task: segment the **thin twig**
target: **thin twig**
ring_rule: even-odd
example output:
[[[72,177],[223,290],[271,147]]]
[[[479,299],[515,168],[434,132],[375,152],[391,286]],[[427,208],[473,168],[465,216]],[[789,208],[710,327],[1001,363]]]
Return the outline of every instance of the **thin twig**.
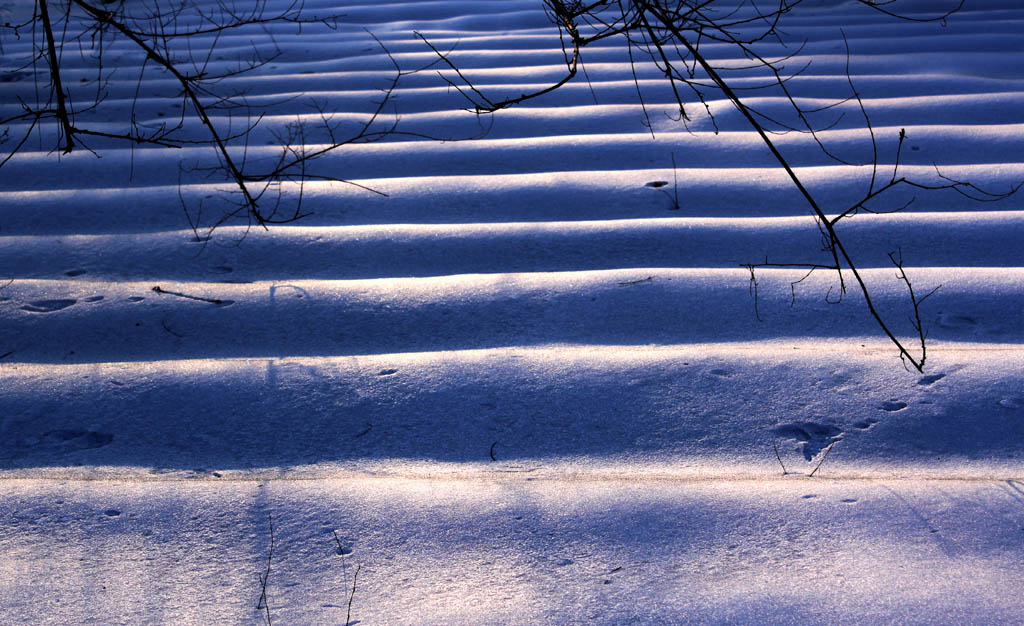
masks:
[[[214,299],[191,295],[183,293],[163,289],[159,286],[154,286],[151,290],[159,294],[171,295],[187,299],[209,303],[217,305],[224,305],[227,301],[217,298]]]
[[[839,440],[834,440],[825,450],[822,457],[814,469],[809,475],[809,477],[813,477],[820,468],[824,462],[827,458],[833,447],[837,444]]]
[[[655,279],[653,275],[645,278],[636,280],[619,282],[618,284],[621,286],[629,286],[641,284],[651,282]]]
[[[161,324],[164,330],[170,334],[178,338],[182,338],[185,337],[181,334],[176,332],[169,327],[165,320],[161,319]]]
[[[348,599],[346,621],[345,626],[350,626],[351,622],[351,613],[354,596],[356,592],[357,581],[358,575],[361,570],[361,563],[354,572],[351,591]]]
[[[783,476],[786,476],[788,473],[781,458],[778,447],[776,438],[773,438],[772,442],[776,457],[783,471]]]
[[[347,613],[345,626],[350,626],[351,622],[351,613],[353,601],[356,589],[358,575],[361,569],[361,563],[355,571],[353,577],[352,585],[347,604]],[[338,553],[342,560],[343,578],[347,589],[347,571],[344,559],[346,552],[336,531],[332,531],[338,548]]]
[[[268,513],[268,518],[270,541],[265,572],[259,576],[261,587],[261,593],[257,603],[257,611],[261,608],[265,608],[265,618],[268,626],[272,626],[271,615],[267,593],[267,586],[271,569],[271,564],[275,543],[272,516]]]

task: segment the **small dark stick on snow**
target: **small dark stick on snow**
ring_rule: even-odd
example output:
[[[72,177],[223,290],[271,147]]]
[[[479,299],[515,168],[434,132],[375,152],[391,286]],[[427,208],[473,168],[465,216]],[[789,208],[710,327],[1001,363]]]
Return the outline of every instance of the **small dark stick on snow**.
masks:
[[[357,577],[361,569],[361,565],[358,565],[354,573],[353,580],[352,589],[348,600],[346,621],[344,626],[350,626],[351,620],[351,610],[354,597],[356,590]]]
[[[257,609],[264,608],[266,613],[265,617],[268,626],[272,626],[271,617],[266,589],[269,578],[274,547],[274,536],[272,516],[268,514],[268,520],[270,536],[270,541],[266,569],[264,574],[259,574],[261,586],[261,594],[257,604]]]
[[[839,440],[834,441],[826,448],[821,460],[819,462],[815,468],[810,474],[809,477],[813,477],[814,475],[822,465],[827,458],[831,450]]]
[[[356,585],[358,574],[362,565],[358,565],[354,573],[352,587],[348,601],[345,626],[350,626],[351,620],[351,609],[356,589]],[[337,552],[341,558],[343,574],[345,581],[346,589],[347,587],[347,572],[344,559],[346,552],[336,531],[332,531],[338,547]]]
[[[653,282],[655,276],[648,276],[647,278],[630,281],[621,282],[617,283],[622,286],[627,286],[640,284],[648,282]]]
[[[151,290],[157,293],[171,295],[193,300],[211,303],[211,304],[220,305],[224,304],[224,301],[220,299],[213,299],[190,295],[182,293],[162,289],[160,286],[154,286]]]
[[[773,442],[772,440],[774,451],[779,463],[782,468],[783,472],[783,476],[789,474],[784,465],[779,452],[777,444],[777,440],[773,438]]]
[[[161,324],[164,330],[170,334],[174,336],[179,338],[183,338],[183,335],[176,332],[169,328],[165,320],[161,320]]]
[[[677,168],[673,152],[671,154],[671,158],[673,170],[673,193],[671,194],[660,186],[656,187],[656,189],[666,195],[672,203],[671,210],[679,210],[680,208],[678,193],[678,183]]]
[[[492,444],[489,451],[489,454],[492,461],[497,461],[495,454],[495,448],[498,442],[496,441],[492,443]]]

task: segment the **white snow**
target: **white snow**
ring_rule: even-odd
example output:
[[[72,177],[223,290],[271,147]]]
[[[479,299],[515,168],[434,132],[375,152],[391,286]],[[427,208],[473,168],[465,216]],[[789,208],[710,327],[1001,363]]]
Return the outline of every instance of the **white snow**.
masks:
[[[321,160],[323,170],[387,195],[340,183],[310,182],[303,191],[309,218],[265,231],[234,220],[197,242],[180,202],[208,224],[219,217],[228,186],[178,169],[215,159],[209,148],[141,149],[98,138],[85,150],[60,157],[50,128],[0,170],[0,624],[259,624],[262,575],[274,624],[345,624],[356,570],[352,624],[1024,624],[1024,193],[996,203],[974,203],[951,191],[923,193],[902,213],[856,215],[838,228],[900,337],[912,338],[906,291],[886,253],[899,248],[918,295],[942,285],[921,307],[929,338],[926,373],[907,371],[853,288],[835,305],[836,275],[792,269],[758,269],[756,310],[746,263],[830,261],[809,211],[759,139],[724,99],[710,100],[721,133],[694,107],[689,131],[668,118],[671,95],[650,63],[636,66],[655,133],[645,128],[629,61],[619,42],[607,41],[584,53],[588,75],[547,96],[482,119],[431,70],[403,78],[395,95],[400,130],[455,139],[438,142],[402,135],[338,150]],[[847,82],[841,26],[849,39],[851,72],[878,135],[883,179],[891,172],[898,131],[907,130],[900,171],[935,183],[937,171],[1001,192],[1024,179],[1024,9],[1009,1],[972,0],[944,25],[896,22],[852,2],[812,2],[787,17],[786,35],[808,43],[794,63],[813,62],[794,86],[805,103],[824,102]],[[344,12],[340,30],[273,28],[284,55],[237,83],[255,101],[278,102],[254,134],[247,159],[274,157],[270,131],[309,113],[307,94],[354,128],[391,79],[393,66],[363,27],[377,35],[403,67],[423,66],[433,55],[413,31],[429,38],[496,98],[547,85],[565,67],[541,0],[399,2],[309,2],[308,9]],[[872,169],[828,162],[807,136],[785,135],[776,140],[832,216],[863,194]],[[141,57],[125,45],[110,47],[110,104],[90,119],[114,130],[133,105]],[[823,135],[836,150],[861,162],[871,154],[863,119],[849,102],[841,123]],[[135,114],[152,122],[176,117],[173,83],[146,73]],[[0,117],[11,115],[34,85],[30,72],[0,84]],[[0,69],[16,69],[32,44],[4,34]],[[725,46],[705,48],[722,65],[744,62]],[[259,29],[228,40],[242,54]],[[764,112],[781,111],[788,103],[753,97]],[[92,76],[82,58],[68,76]],[[900,2],[927,14],[931,2]]]

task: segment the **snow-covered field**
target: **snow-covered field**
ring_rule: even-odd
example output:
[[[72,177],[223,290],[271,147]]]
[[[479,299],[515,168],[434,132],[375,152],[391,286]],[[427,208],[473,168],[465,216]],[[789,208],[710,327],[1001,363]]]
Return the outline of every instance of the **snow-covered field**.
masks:
[[[722,133],[699,115],[687,131],[669,118],[670,96],[651,64],[637,64],[656,137],[646,128],[626,50],[613,39],[586,50],[587,75],[546,96],[480,121],[433,70],[406,76],[395,94],[400,130],[465,140],[438,142],[405,136],[339,149],[322,161],[332,173],[388,195],[338,183],[309,183],[304,190],[308,218],[266,231],[229,222],[198,243],[178,200],[216,215],[221,185],[192,177],[179,184],[179,162],[209,159],[210,148],[159,149],[94,140],[99,157],[82,150],[58,158],[51,137],[32,141],[0,170],[0,410],[0,624],[244,624],[264,622],[261,576],[275,624],[365,624],[621,624],[625,623],[1024,624],[1024,193],[996,203],[974,203],[952,192],[923,193],[902,213],[856,216],[841,226],[882,308],[905,336],[906,292],[886,254],[898,248],[918,293],[942,285],[922,306],[929,351],[925,374],[906,370],[855,292],[829,304],[836,277],[819,271],[790,291],[804,270],[759,269],[756,313],[745,262],[821,262],[820,235],[805,205],[762,143],[724,99],[709,102]],[[806,98],[827,98],[847,84],[842,26],[851,48],[850,70],[890,166],[898,130],[908,131],[900,163],[908,174],[944,173],[1002,191],[1024,179],[1024,12],[1011,0],[972,0],[945,24],[897,22],[849,1],[812,1],[786,18],[784,31],[813,63],[797,82]],[[509,95],[541,87],[564,70],[558,40],[539,0],[326,2],[308,5],[345,13],[339,29],[281,30],[282,57],[240,80],[254,99],[281,100],[253,134],[253,159],[281,125],[310,110],[302,94],[357,120],[394,72],[370,30],[404,68],[425,65],[435,57],[414,30],[446,49],[482,89]],[[108,49],[111,123],[130,111],[148,121],[176,115],[173,83],[137,79],[138,56],[128,47]],[[815,193],[837,207],[862,193],[871,168],[829,163],[806,135],[776,138]],[[0,118],[12,115],[34,78],[12,71],[32,43],[7,37],[0,52]],[[852,101],[838,126],[823,134],[837,148],[870,157],[864,121]],[[903,2],[921,16],[936,3]],[[766,98],[757,103],[766,112],[787,105]],[[0,3],[11,16],[32,3]]]

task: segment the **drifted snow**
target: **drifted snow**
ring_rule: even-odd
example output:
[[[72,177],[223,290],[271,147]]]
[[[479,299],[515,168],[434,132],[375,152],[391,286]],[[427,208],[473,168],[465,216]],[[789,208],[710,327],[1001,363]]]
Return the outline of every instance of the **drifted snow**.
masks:
[[[344,624],[357,567],[351,622],[364,624],[877,623],[1024,623],[1024,287],[1022,198],[977,205],[952,192],[923,194],[902,214],[858,216],[840,225],[882,308],[906,337],[906,293],[886,255],[898,246],[919,295],[942,284],[921,310],[930,335],[926,374],[906,371],[854,292],[835,305],[836,277],[794,270],[760,270],[756,314],[745,262],[827,262],[814,221],[760,142],[723,100],[710,102],[723,133],[698,116],[688,134],[667,118],[669,95],[652,65],[638,65],[657,138],[644,129],[628,59],[611,41],[585,53],[594,94],[584,81],[497,116],[483,137],[443,143],[396,138],[337,151],[324,161],[332,172],[389,195],[375,195],[348,185],[313,183],[304,190],[310,218],[265,232],[227,224],[207,243],[196,243],[178,204],[178,159],[210,159],[209,149],[132,151],[97,140],[100,160],[82,151],[60,159],[34,141],[0,172],[0,280],[0,372],[0,624],[259,624],[260,578],[272,556],[267,594],[275,624]],[[786,30],[814,63],[798,84],[810,104],[846,85],[841,25],[852,49],[851,72],[876,127],[883,163],[890,163],[899,129],[907,128],[903,171],[928,180],[935,168],[1000,192],[1024,178],[1023,10],[993,1],[971,3],[944,27],[891,21],[848,2],[818,2],[794,13]],[[390,77],[390,64],[362,28],[370,28],[407,67],[428,62],[432,54],[411,31],[426,33],[489,92],[517,93],[546,84],[561,72],[557,41],[538,0],[349,3],[340,32],[310,29],[299,38],[278,34],[285,55],[243,82],[255,100],[306,92],[356,120]],[[404,78],[397,100],[404,130],[467,139],[482,129],[456,94],[429,72]],[[830,165],[806,137],[784,136],[778,142],[831,214],[862,194],[870,168]],[[849,104],[829,144],[866,158],[863,120]],[[130,109],[137,73],[111,82],[111,121]],[[194,179],[179,189],[186,203],[214,202],[224,187]],[[31,80],[0,84],[0,112],[10,115]],[[147,95],[136,104],[140,119],[166,119],[171,102]],[[274,108],[267,129],[309,112],[294,101]],[[29,49],[27,40],[3,42],[3,68]],[[251,155],[272,154],[259,130]],[[709,43],[719,62],[742,64]],[[680,209],[667,197],[678,179]],[[786,104],[760,99],[765,112]]]

